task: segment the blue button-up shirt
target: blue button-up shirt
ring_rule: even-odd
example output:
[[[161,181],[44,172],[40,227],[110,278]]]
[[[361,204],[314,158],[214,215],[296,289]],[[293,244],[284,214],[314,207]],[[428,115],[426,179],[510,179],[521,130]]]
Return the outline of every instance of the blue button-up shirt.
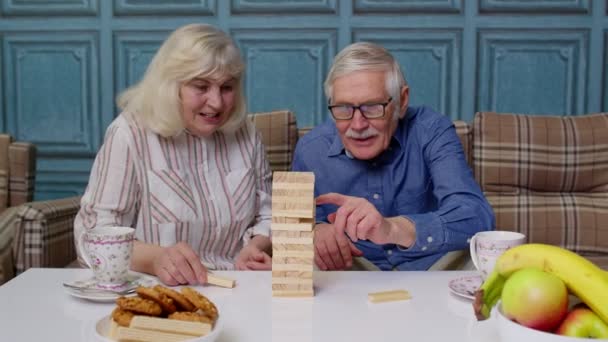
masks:
[[[363,252],[365,257],[383,270],[426,270],[442,256],[449,251],[468,248],[469,239],[478,231],[494,229],[495,221],[493,211],[475,180],[465,158],[462,146],[450,119],[426,107],[409,107],[404,118],[400,120],[389,146],[383,153],[371,160],[355,160],[344,148],[334,122],[330,119],[307,134],[298,141],[292,167],[293,171],[312,171],[315,175],[315,196],[330,192],[365,198],[385,217],[403,216],[412,221],[416,228],[416,242],[406,249],[394,244],[378,245],[370,241],[360,240],[354,244]],[[327,222],[327,215],[337,210],[336,205],[320,205],[316,211],[316,221]]]

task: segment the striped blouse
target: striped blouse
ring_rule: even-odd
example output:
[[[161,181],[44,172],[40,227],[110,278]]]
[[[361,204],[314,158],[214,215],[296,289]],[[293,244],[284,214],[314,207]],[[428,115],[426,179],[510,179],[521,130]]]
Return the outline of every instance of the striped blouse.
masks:
[[[199,256],[206,266],[213,269],[233,269],[236,255],[253,235],[270,236],[271,204],[270,197],[271,173],[261,139],[253,124],[248,120],[234,133],[215,132],[211,137],[198,137],[185,132],[176,137],[164,138],[146,129],[130,116],[123,113],[108,127],[104,142],[93,164],[88,186],[81,200],[81,208],[75,220],[75,240],[79,238],[83,231],[98,226],[118,225],[135,227],[137,240],[162,246],[169,246],[182,241],[187,242]]]

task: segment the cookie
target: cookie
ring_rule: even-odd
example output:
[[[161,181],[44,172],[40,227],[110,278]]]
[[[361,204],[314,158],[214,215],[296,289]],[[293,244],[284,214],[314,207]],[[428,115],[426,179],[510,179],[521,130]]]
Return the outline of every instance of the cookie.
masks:
[[[163,294],[172,299],[179,312],[180,311],[193,311],[197,308],[180,293],[176,291],[166,287],[160,285],[156,285],[153,289]]]
[[[131,320],[134,316],[133,312],[123,310],[119,307],[116,307],[112,312],[111,317],[112,315],[112,318],[117,324],[121,326],[128,327],[130,326]]]
[[[212,319],[213,322],[215,322],[218,316],[218,312],[216,306],[206,297],[197,291],[192,288],[188,287],[184,287],[181,291],[184,296],[195,306],[199,309],[203,311],[205,315]]]
[[[159,304],[164,312],[168,314],[175,312],[177,310],[173,300],[164,294],[158,291],[153,288],[138,286],[136,292],[140,297],[151,300]]]
[[[151,300],[139,297],[119,297],[116,301],[116,303],[122,310],[126,310],[142,314],[154,316],[159,316],[162,312],[161,306],[157,303]]]
[[[198,322],[213,324],[213,321],[208,317],[204,315],[194,312],[174,312],[167,317],[170,319],[185,321]]]

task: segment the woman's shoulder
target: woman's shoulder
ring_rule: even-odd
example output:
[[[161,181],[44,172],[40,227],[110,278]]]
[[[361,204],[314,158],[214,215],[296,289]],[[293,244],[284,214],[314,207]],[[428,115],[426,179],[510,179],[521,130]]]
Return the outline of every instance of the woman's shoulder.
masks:
[[[135,116],[128,112],[121,112],[112,122],[108,127],[108,131],[112,130],[122,135],[136,136],[141,134],[145,132],[144,126],[137,120]]]

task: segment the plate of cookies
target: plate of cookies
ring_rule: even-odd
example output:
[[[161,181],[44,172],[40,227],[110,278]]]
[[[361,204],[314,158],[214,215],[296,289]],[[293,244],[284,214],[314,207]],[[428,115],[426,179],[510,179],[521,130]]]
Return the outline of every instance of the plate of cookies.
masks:
[[[202,342],[214,341],[220,333],[222,324],[222,316],[216,304],[194,288],[184,287],[180,289],[166,287],[159,284],[152,287],[138,287],[136,291],[137,295],[130,297],[119,297],[116,301],[116,306],[111,313],[98,321],[95,326],[95,335],[99,341],[121,341],[125,340],[147,342],[183,341]]]

